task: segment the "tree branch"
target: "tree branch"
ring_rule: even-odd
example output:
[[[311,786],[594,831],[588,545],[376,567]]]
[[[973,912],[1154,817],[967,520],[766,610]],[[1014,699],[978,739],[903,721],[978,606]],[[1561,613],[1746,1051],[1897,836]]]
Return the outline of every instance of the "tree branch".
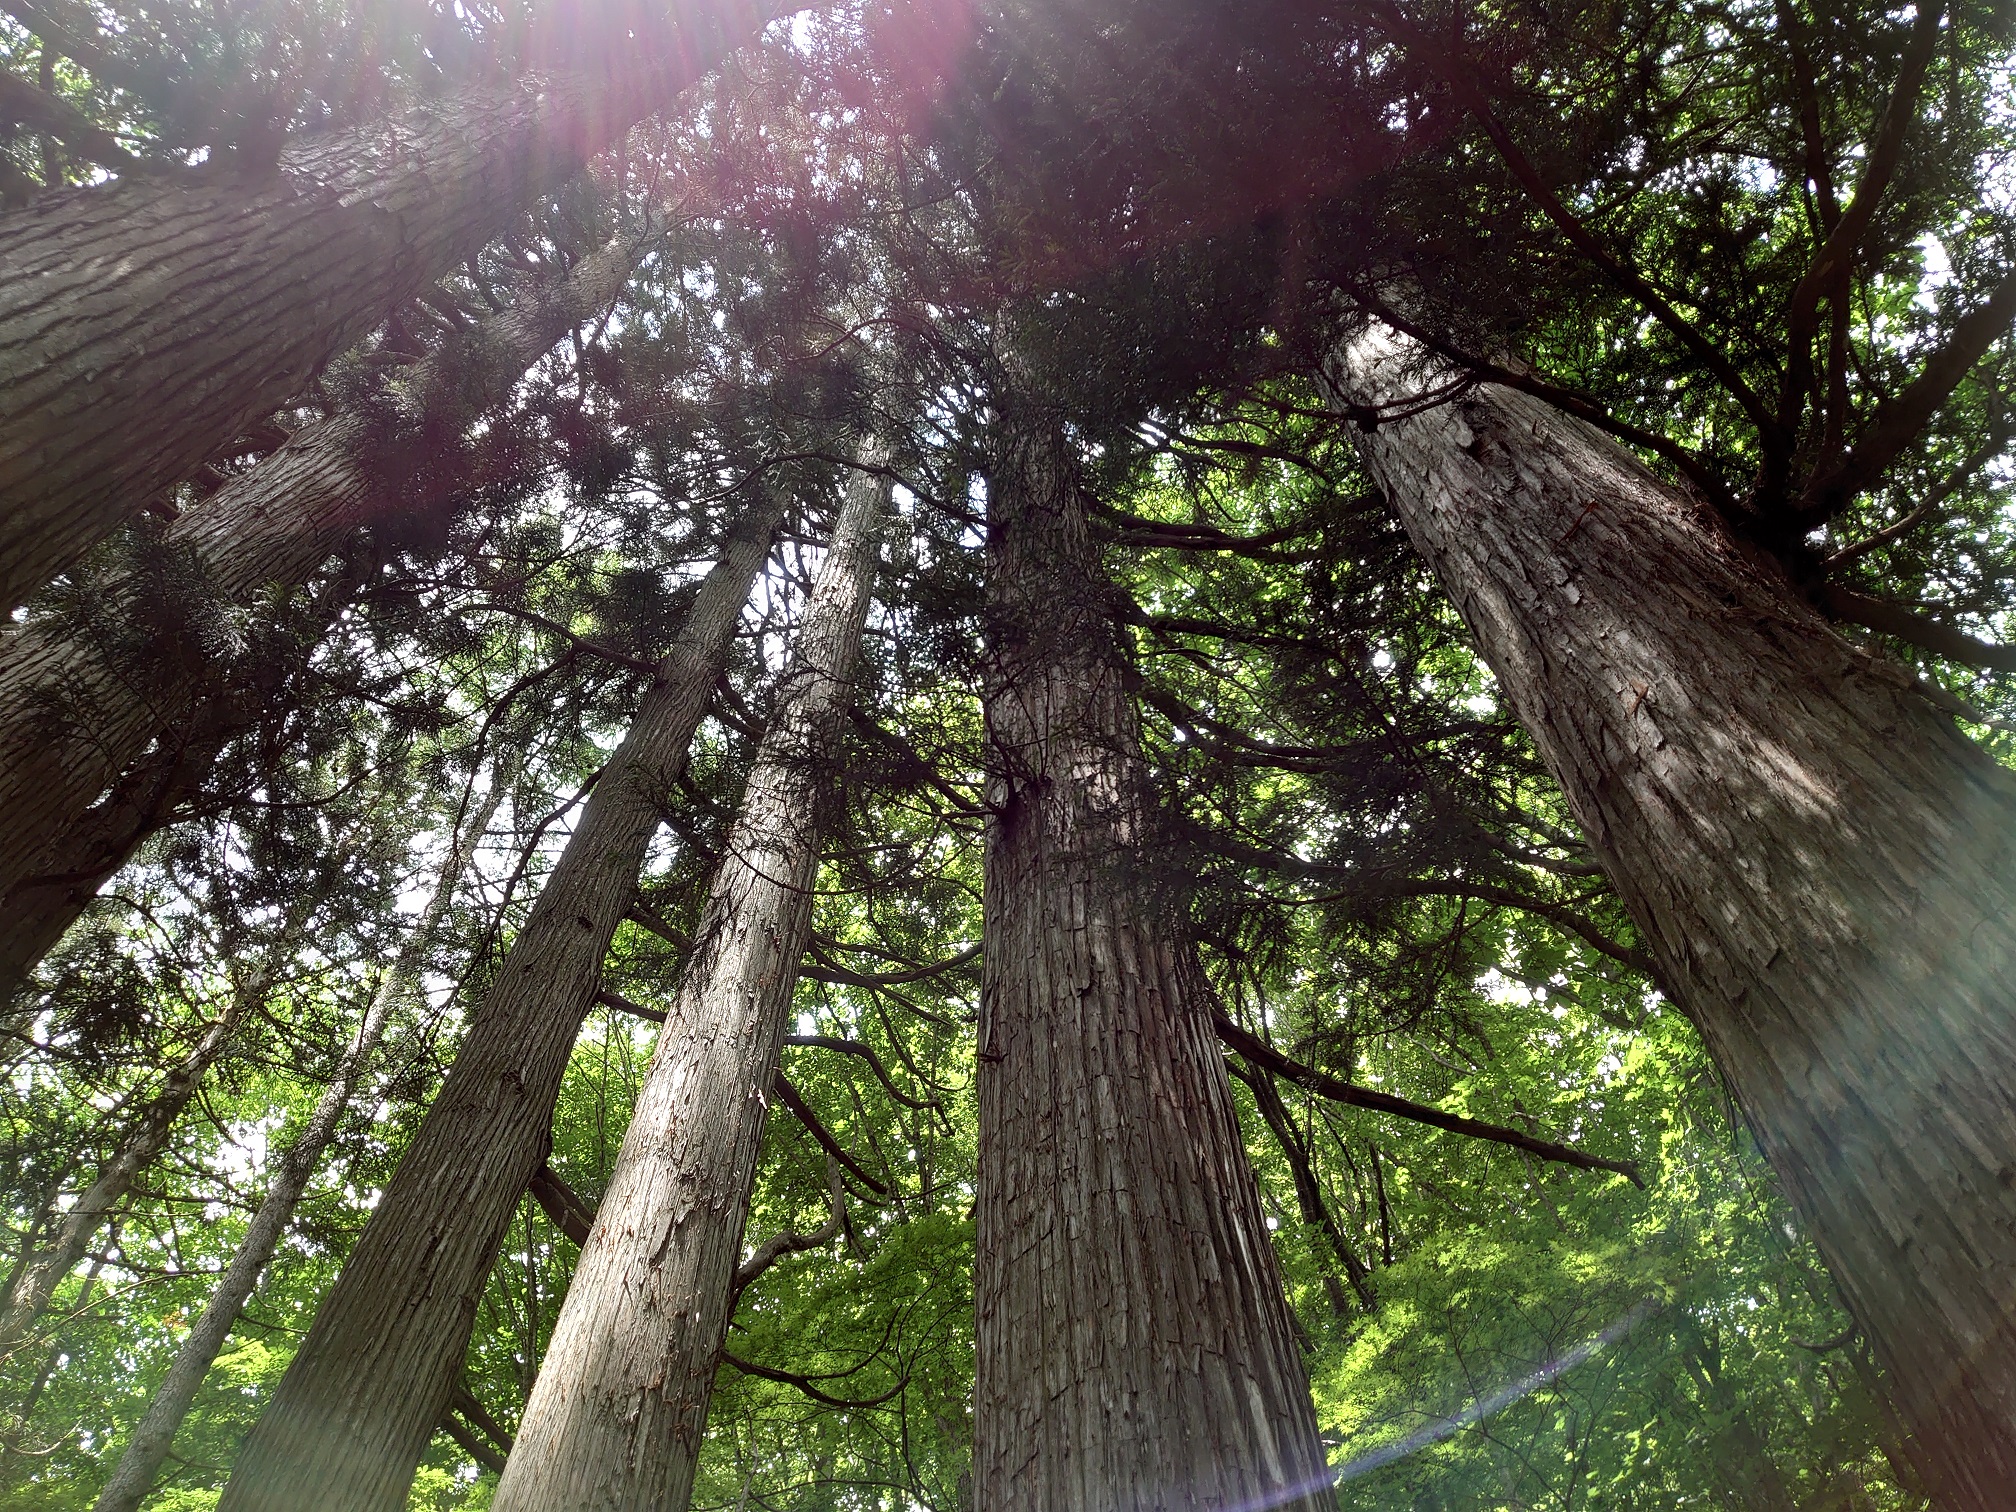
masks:
[[[640,1019],[662,1025],[668,1017],[664,1012],[641,1005],[609,989],[598,989],[595,998],[596,1002],[615,1010]]]
[[[1982,305],[1957,321],[1949,342],[1928,360],[1916,378],[1893,398],[1879,406],[1871,426],[1832,470],[1815,477],[1808,485],[1795,514],[1795,523],[1808,529],[1823,523],[1874,483],[1907,446],[1917,438],[1936,411],[1992,345],[2016,324],[2016,265],[2007,270]]]
[[[1270,1072],[1250,1068],[1233,1059],[1227,1067],[1252,1089],[1257,1106],[1289,1163],[1304,1218],[1322,1231],[1339,1261],[1363,1310],[1368,1314],[1376,1310],[1376,1300],[1369,1283],[1370,1271],[1347,1242],[1322,1192],[1307,1145],[1296,1132]],[[1324,1277],[1330,1283],[1333,1312],[1341,1319],[1350,1312],[1332,1276]]]
[[[897,1087],[876,1052],[866,1044],[857,1041],[821,1035],[790,1035],[782,1041],[787,1046],[815,1047],[863,1059],[870,1065],[877,1078],[894,1099],[905,1106],[919,1110],[936,1108],[940,1105],[933,1099],[920,1100],[907,1095]]]
[[[502,1475],[507,1457],[461,1422],[451,1407],[444,1410],[439,1426],[455,1443],[480,1464],[495,1473]]]
[[[1999,423],[1992,427],[1988,439],[1967,456],[1921,503],[1890,525],[1844,547],[1824,560],[1822,570],[1832,571],[1860,559],[1872,551],[1901,538],[1929,517],[1976,473],[2009,445],[2010,435],[2006,425]]]
[[[1788,363],[1781,400],[1781,422],[1789,432],[1797,426],[1799,409],[1811,385],[1811,349],[1821,300],[1832,292],[1838,298],[1855,253],[1898,166],[1904,140],[1917,115],[1918,98],[1938,37],[1943,6],[1936,0],[1918,0],[1917,15],[1900,64],[1899,73],[1852,199],[1821,245],[1787,302]]]
[[[131,155],[115,138],[68,102],[5,71],[0,71],[0,122],[15,124],[59,139],[76,154],[109,169],[124,173],[144,170],[145,165]]]
[[[742,1373],[792,1386],[821,1404],[843,1409],[862,1409],[877,1406],[890,1400],[907,1387],[907,1374],[885,1393],[869,1399],[853,1400],[834,1397],[812,1384],[815,1380],[838,1378],[834,1376],[807,1376],[756,1364],[742,1359],[723,1348],[720,1359]],[[847,1376],[851,1371],[837,1374]]]
[[[819,1145],[877,1196],[888,1196],[888,1187],[861,1167],[819,1119],[780,1070],[773,1076],[772,1089],[786,1108],[794,1114]]]
[[[1780,430],[1767,407],[1724,353],[1666,300],[1648,280],[1618,257],[1565,206],[1494,113],[1485,92],[1479,87],[1474,67],[1454,57],[1386,0],[1375,0],[1370,8],[1383,27],[1406,49],[1429,63],[1441,76],[1458,103],[1476,117],[1516,180],[1567,240],[1615,284],[1649,311],[1739,403],[1767,445],[1780,439]]]
[[[2000,672],[2016,672],[2016,646],[1991,643],[1920,615],[1900,605],[1878,599],[1829,583],[1820,590],[1820,606],[1834,618],[1863,626],[1961,664]]]
[[[1642,1190],[1645,1186],[1637,1162],[1604,1158],[1502,1126],[1444,1112],[1439,1109],[1349,1083],[1288,1058],[1220,1013],[1213,1025],[1220,1041],[1252,1061],[1297,1085],[1338,1102],[1388,1114],[1474,1138],[1515,1147],[1548,1160],[1584,1169],[1604,1170],[1623,1175]]]
[[[830,1196],[830,1213],[827,1221],[811,1233],[802,1234],[788,1230],[776,1234],[756,1250],[751,1258],[738,1267],[732,1283],[728,1314],[732,1317],[745,1289],[785,1255],[810,1251],[822,1247],[838,1235],[845,1220],[844,1189],[839,1162],[830,1156],[826,1161]]]
[[[596,1217],[596,1208],[577,1193],[548,1164],[542,1163],[529,1182],[528,1191],[552,1223],[579,1246],[586,1245]]]

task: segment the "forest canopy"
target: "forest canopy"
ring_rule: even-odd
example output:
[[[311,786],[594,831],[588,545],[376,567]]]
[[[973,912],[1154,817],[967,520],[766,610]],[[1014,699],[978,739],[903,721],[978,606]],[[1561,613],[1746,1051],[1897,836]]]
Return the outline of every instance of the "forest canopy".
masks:
[[[460,1509],[1725,1508],[1732,1512],[1989,1512],[2016,1478],[2016,18],[2002,1],[1859,8],[1829,0],[1338,0],[679,0],[0,0],[0,1240],[0,1506],[45,1512]]]

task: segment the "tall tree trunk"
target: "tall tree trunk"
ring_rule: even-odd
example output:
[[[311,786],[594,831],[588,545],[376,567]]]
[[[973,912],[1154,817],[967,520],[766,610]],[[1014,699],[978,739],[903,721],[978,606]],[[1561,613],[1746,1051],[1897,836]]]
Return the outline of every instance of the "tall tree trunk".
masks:
[[[281,949],[297,944],[305,909],[286,920],[274,942],[229,990],[222,1012],[210,1024],[133,1119],[113,1156],[102,1166],[92,1184],[61,1217],[49,1242],[22,1264],[11,1281],[0,1317],[0,1358],[5,1358],[29,1338],[59,1285],[83,1257],[91,1241],[140,1176],[166,1146],[174,1126],[246,1017],[262,1005],[270,990]]]
[[[875,534],[888,489],[881,479],[863,476],[852,485],[708,900],[708,904],[592,1232],[583,1250],[493,1505],[500,1512],[594,1507],[600,1512],[683,1512],[688,1503],[730,1301],[771,1084],[807,939],[830,772],[844,724],[873,576]]]
[[[406,110],[386,121],[290,146],[273,168],[131,176],[114,184],[40,196],[32,208],[0,217],[0,611],[10,609],[157,493],[192,471],[212,450],[301,392],[321,366],[405,300],[477,251],[534,201],[748,39],[775,13],[765,0],[684,0],[667,16],[615,0],[546,30],[555,69],[498,86],[478,86]]]
[[[468,1030],[446,1080],[233,1470],[219,1512],[394,1512],[404,1506],[414,1468],[451,1397],[487,1275],[520,1196],[545,1155],[553,1107],[580,1024],[595,1001],[603,958],[634,896],[644,857],[680,775],[750,590],[783,512],[782,501],[765,493],[734,529],[622,744],[612,757]]]
[[[1209,995],[1183,923],[1184,885],[1157,862],[1157,826],[1111,602],[1086,525],[1075,464],[1057,419],[1018,398],[998,404],[988,530],[991,663],[985,697],[991,751],[979,1101],[975,1507],[981,1512],[1070,1508],[1329,1508],[1333,1504],[1307,1383],[1212,1025]]]
[[[226,743],[256,725],[266,711],[252,690],[235,688],[198,700],[185,724],[161,733],[154,748],[124,773],[102,799],[64,827],[33,858],[22,881],[0,892],[0,1024],[9,1032],[34,1013],[34,1003],[22,992],[31,974],[103,887],[209,778]]]
[[[453,900],[459,879],[504,796],[508,778],[497,768],[486,800],[462,829],[440,871],[432,896],[370,1000],[354,1041],[337,1066],[301,1132],[278,1162],[238,1251],[187,1336],[99,1496],[93,1512],[136,1512],[149,1491],[195,1396],[290,1223],[296,1207],[348,1107],[359,1078],[374,1054],[392,1013],[412,996],[434,935]]]
[[[655,236],[641,233],[620,236],[579,264],[557,287],[528,298],[404,373],[383,404],[306,426],[262,462],[186,512],[166,532],[166,546],[190,554],[210,591],[236,601],[267,585],[302,583],[361,526],[389,512],[439,509],[456,494],[457,477],[423,470],[421,491],[387,477],[379,458],[389,439],[461,432],[479,413],[503,399],[524,372],[578,324],[613,302]],[[229,679],[231,671],[170,647],[142,648],[128,632],[94,636],[46,622],[28,624],[0,652],[0,811],[9,815],[10,843],[0,850],[0,897],[37,872],[37,858],[81,818],[103,791],[163,733],[196,718],[193,705]],[[117,625],[124,586],[113,584],[104,618]]]
[[[2016,846],[2016,782],[1918,694],[1902,669],[1848,645],[1700,506],[1654,478],[1614,442],[1528,396],[1486,385],[1413,417],[1381,423],[1360,442],[1370,469],[1454,601],[1648,943],[1665,983],[1700,1026],[1754,1133],[1884,1366],[1928,1488],[1947,1509],[2007,1508],[2016,1477]],[[1388,402],[1423,386],[1406,346],[1380,326],[1341,352],[1339,385],[1360,403]]]

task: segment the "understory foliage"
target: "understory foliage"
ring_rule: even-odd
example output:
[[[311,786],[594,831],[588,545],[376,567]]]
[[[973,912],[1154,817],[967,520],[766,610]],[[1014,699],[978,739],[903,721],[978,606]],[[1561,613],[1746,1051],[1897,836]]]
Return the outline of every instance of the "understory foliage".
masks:
[[[1154,884],[1183,897],[1225,1016],[1301,1069],[1632,1167],[1637,1179],[1338,1101],[1312,1076],[1227,1050],[1345,1508],[1917,1508],[1873,1365],[1685,1017],[1659,993],[1633,929],[1454,613],[1361,471],[1320,359],[1368,303],[1422,326],[1472,375],[1520,374],[1614,429],[1844,618],[1914,664],[1992,744],[2008,719],[2010,321],[1955,358],[2016,255],[2008,14],[1991,4],[1915,12],[1629,0],[1559,7],[1255,6],[876,4],[788,22],[319,377],[266,441],[236,442],[168,506],[188,509],[307,419],[377,403],[402,370],[648,219],[659,231],[617,307],[580,326],[465,433],[387,437],[387,486],[453,475],[452,506],[379,519],[305,585],[220,603],[144,518],[28,612],[147,655],[230,656],[251,705],[0,1019],[0,1249],[25,1264],[205,1028],[237,1000],[249,1008],[184,1115],[0,1374],[0,1505],[88,1508],[390,967],[472,814],[490,820],[286,1237],[185,1422],[150,1508],[205,1509],[353,1243],[730,524],[757,486],[793,499],[561,1089],[548,1166],[589,1204],[605,1186],[783,664],[862,432],[878,435],[897,488],[784,1070],[819,1127],[772,1107],[744,1248],[841,1218],[830,1240],[777,1261],[741,1291],[714,1397],[694,1505],[801,1509],[969,1505],[976,1024],[985,753],[982,546],[1000,317],[1070,411],[1169,831]],[[149,167],[0,120],[16,192],[241,156],[527,60],[516,7],[0,3],[0,69],[61,99]],[[411,1505],[481,1509],[539,1366],[578,1248],[528,1193],[485,1291],[454,1427],[435,1436]],[[1808,301],[1801,280],[1867,181],[1901,72],[1916,68],[1911,119],[1840,276]],[[1880,466],[1856,451],[1942,361],[1957,374]],[[101,624],[93,584],[138,573],[164,585],[149,623]]]

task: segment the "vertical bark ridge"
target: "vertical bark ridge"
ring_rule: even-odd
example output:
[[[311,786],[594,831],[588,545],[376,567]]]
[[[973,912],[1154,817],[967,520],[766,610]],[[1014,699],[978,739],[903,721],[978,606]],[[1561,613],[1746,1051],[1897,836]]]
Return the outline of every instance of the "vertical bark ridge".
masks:
[[[212,449],[302,391],[322,365],[413,294],[475,252],[527,206],[757,33],[775,12],[766,0],[682,0],[669,16],[619,4],[568,13],[577,25],[550,38],[556,68],[499,85],[475,86],[367,126],[291,146],[272,170],[152,175],[38,197],[32,207],[0,215],[0,610],[11,609],[159,491],[192,471]]]
[[[980,1056],[975,1505],[979,1512],[1051,1512],[1055,1509],[1328,1508],[1333,1505],[1307,1384],[1210,1018],[1209,992],[1184,931],[1182,883],[1157,864],[1155,819],[1121,652],[1067,443],[1057,419],[1019,401],[999,403],[988,524],[992,657],[985,697],[992,763]]]
[[[226,601],[241,601],[263,586],[302,583],[360,528],[393,509],[430,510],[447,504],[453,479],[436,477],[434,497],[394,496],[373,459],[387,431],[462,430],[475,415],[504,398],[523,373],[579,323],[614,301],[656,235],[625,233],[580,263],[565,279],[484,323],[469,338],[420,362],[397,382],[377,414],[346,412],[301,429],[269,457],[185,513],[164,533],[167,548],[189,553],[209,590]],[[49,873],[37,863],[81,819],[103,792],[165,732],[204,718],[198,706],[235,669],[197,658],[43,622],[28,624],[0,648],[0,812],[9,815],[10,842],[0,853],[0,921],[12,907],[12,891],[27,879]],[[124,621],[117,606],[127,587],[116,582],[106,589],[108,623]],[[17,958],[24,950],[5,944],[0,955]]]
[[[413,1471],[452,1394],[486,1276],[519,1198],[545,1153],[554,1101],[580,1025],[594,1001],[603,958],[632,900],[649,843],[671,797],[751,588],[783,512],[782,500],[765,494],[735,528],[624,740],[613,755],[468,1030],[443,1086],[240,1456],[220,1503],[220,1512],[395,1512],[404,1506]]]
[[[293,1214],[342,1118],[393,1012],[413,996],[435,932],[451,906],[460,877],[501,803],[509,780],[502,768],[494,770],[489,795],[462,829],[439,873],[432,896],[373,995],[351,1046],[342,1058],[297,1138],[277,1161],[266,1192],[233,1259],[185,1339],[95,1503],[94,1512],[138,1512],[201,1385],[292,1220]]]
[[[889,490],[883,479],[863,475],[852,485],[708,899],[706,910],[592,1231],[585,1246],[493,1504],[497,1511],[683,1512],[689,1501],[718,1355],[722,1346],[771,1083],[810,926],[823,815],[872,586],[876,530]]]
[[[1487,384],[1417,416],[1380,423],[1360,444],[1371,471],[1462,615],[1651,948],[1666,983],[1696,1020],[1761,1145],[1884,1367],[1926,1483],[1946,1509],[2006,1508],[2016,1477],[2016,912],[2016,781],[1913,690],[1908,672],[1850,646],[1695,503],[1653,477],[1614,441],[1526,396]],[[1379,326],[1338,353],[1334,376],[1356,403],[1388,403],[1425,383],[1410,345]]]

